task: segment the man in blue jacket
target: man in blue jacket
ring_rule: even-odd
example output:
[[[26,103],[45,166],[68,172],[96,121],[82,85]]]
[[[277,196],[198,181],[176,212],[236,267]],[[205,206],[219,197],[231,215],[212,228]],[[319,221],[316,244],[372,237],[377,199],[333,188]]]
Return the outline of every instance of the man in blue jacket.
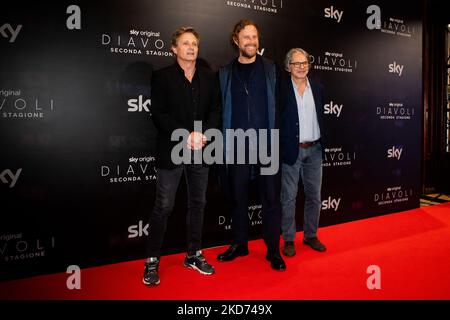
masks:
[[[318,83],[307,77],[310,66],[310,56],[306,51],[300,48],[293,48],[287,54],[285,60],[285,69],[291,74],[283,78],[280,91],[281,101],[281,139],[282,161],[282,188],[281,192],[282,214],[282,228],[284,243],[282,252],[286,256],[294,256],[296,252],[294,243],[296,232],[295,209],[299,179],[303,184],[305,196],[304,215],[304,234],[303,243],[320,252],[326,251],[326,247],[317,239],[317,232],[321,207],[321,195],[323,144],[323,89]]]
[[[219,73],[222,101],[222,127],[224,133],[230,129],[254,130],[259,133],[261,129],[268,130],[270,136],[273,129],[277,129],[276,103],[277,71],[276,65],[271,61],[260,57],[257,53],[259,46],[259,33],[257,25],[252,21],[243,19],[235,25],[231,38],[232,43],[237,46],[240,55],[226,66],[220,69]],[[217,257],[218,261],[231,261],[238,257],[248,255],[248,198],[250,181],[256,178],[262,202],[263,235],[267,248],[266,258],[274,270],[283,271],[287,268],[279,250],[279,245],[281,229],[281,212],[280,195],[281,181],[278,167],[274,174],[264,174],[261,163],[253,164],[249,160],[250,154],[262,146],[259,138],[255,149],[255,143],[246,143],[243,148],[236,148],[225,133],[225,146],[226,169],[231,199],[231,209],[233,237],[233,243],[228,249]],[[244,164],[236,164],[236,159],[230,159],[230,153],[238,156],[245,156],[246,160]]]

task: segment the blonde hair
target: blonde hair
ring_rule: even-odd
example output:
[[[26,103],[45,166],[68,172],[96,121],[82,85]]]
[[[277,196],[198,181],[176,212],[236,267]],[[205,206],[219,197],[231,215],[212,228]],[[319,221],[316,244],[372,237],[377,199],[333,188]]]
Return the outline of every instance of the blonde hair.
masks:
[[[189,33],[193,34],[196,38],[199,43],[200,39],[198,32],[192,27],[181,27],[179,28],[173,32],[171,42],[172,46],[175,47],[177,46],[177,42],[180,36],[184,34],[185,33]]]

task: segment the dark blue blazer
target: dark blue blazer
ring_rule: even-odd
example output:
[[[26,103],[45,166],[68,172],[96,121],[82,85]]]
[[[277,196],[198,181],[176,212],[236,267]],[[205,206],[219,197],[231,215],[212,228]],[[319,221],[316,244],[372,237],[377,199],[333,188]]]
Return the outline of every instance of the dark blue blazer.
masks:
[[[297,160],[299,149],[299,136],[300,132],[297,105],[295,97],[294,87],[293,87],[290,74],[285,74],[283,75],[280,86],[280,95],[279,99],[281,116],[280,131],[281,162],[292,166]],[[323,113],[323,104],[324,100],[323,95],[323,87],[317,82],[310,78],[308,78],[312,91],[315,104],[317,117],[321,134],[322,152],[324,155],[324,136]]]

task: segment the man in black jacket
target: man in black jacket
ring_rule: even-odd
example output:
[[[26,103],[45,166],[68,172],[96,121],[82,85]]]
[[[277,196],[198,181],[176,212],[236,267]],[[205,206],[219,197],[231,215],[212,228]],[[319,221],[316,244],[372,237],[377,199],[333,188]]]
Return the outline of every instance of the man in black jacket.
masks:
[[[177,190],[181,177],[184,173],[186,181],[188,195],[187,226],[187,254],[184,261],[184,266],[195,269],[202,274],[214,274],[214,269],[205,259],[201,251],[201,243],[204,211],[208,178],[208,167],[203,164],[175,164],[171,157],[172,149],[178,142],[171,140],[172,133],[178,129],[186,129],[190,134],[187,140],[188,148],[194,152],[200,150],[205,146],[206,138],[202,132],[194,131],[194,121],[201,121],[203,129],[217,128],[220,120],[220,96],[217,78],[214,73],[198,65],[197,60],[199,40],[199,35],[193,28],[183,27],[176,30],[172,37],[172,49],[177,58],[175,63],[154,73],[152,79],[152,115],[155,126],[158,130],[157,139],[157,177],[155,203],[150,218],[150,231],[148,241],[147,254],[148,258],[145,264],[143,283],[147,285],[156,285],[160,283],[158,272],[160,257],[160,250],[163,240],[167,224],[167,220],[173,209]]]

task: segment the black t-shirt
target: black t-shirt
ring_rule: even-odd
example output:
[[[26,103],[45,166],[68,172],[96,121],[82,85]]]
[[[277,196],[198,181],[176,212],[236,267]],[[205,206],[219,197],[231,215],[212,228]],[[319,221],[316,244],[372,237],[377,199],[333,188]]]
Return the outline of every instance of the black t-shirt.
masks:
[[[241,79],[244,83],[246,88],[250,87],[249,86],[249,82],[250,76],[255,67],[255,62],[257,61],[248,64],[244,64],[237,61],[238,62],[237,65],[239,73]]]

